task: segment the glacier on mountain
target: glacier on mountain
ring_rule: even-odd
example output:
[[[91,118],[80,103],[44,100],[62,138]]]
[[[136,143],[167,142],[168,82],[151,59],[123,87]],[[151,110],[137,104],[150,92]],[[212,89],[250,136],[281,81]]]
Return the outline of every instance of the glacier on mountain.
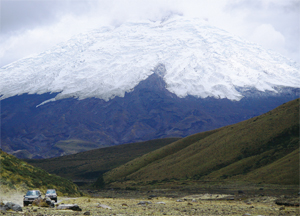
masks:
[[[127,22],[117,27],[103,27],[74,37],[65,43],[60,44],[49,50],[37,55],[22,59],[0,68],[0,91],[1,99],[25,93],[34,94],[41,94],[49,92],[58,93],[55,98],[48,100],[53,101],[70,97],[81,99],[92,97],[108,100],[116,96],[123,97],[125,92],[129,92],[143,80],[156,72],[164,79],[167,89],[179,97],[190,95],[203,98],[207,97],[226,98],[233,100],[239,100],[244,96],[240,88],[254,88],[260,91],[276,91],[275,87],[282,86],[286,87],[299,88],[300,78],[300,68],[297,63],[277,53],[263,49],[257,45],[232,35],[225,31],[211,26],[205,21],[198,19],[189,19],[181,16],[177,16],[164,21],[149,21]]]

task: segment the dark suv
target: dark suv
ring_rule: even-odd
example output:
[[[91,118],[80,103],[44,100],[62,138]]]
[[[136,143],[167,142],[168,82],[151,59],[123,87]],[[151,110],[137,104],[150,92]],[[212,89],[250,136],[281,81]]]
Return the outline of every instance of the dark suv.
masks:
[[[50,199],[55,201],[56,203],[57,201],[57,194],[55,189],[48,189],[45,196],[47,199],[47,197],[50,198]]]
[[[38,190],[29,190],[24,197],[23,201],[23,205],[26,206],[28,206],[28,204],[32,204],[32,202],[36,199],[41,198],[41,192]]]

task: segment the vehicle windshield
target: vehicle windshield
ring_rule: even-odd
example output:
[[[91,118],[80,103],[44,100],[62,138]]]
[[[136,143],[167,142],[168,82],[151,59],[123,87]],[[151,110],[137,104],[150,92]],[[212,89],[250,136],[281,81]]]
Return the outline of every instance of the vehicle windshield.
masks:
[[[38,195],[38,192],[36,191],[28,191],[26,194],[26,196],[34,196]]]
[[[47,190],[46,194],[51,194],[55,193],[55,190]]]

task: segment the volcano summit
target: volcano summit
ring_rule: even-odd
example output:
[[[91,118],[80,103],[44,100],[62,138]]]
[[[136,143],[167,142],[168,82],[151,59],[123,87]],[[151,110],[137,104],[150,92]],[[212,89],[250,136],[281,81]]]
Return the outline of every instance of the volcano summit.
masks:
[[[224,31],[211,26],[205,21],[198,19],[188,19],[178,15],[164,21],[127,22],[117,27],[106,27],[73,37],[68,41],[38,55],[22,59],[0,68],[0,91],[2,107],[1,115],[2,147],[5,151],[16,154],[21,151],[26,151],[26,157],[51,157],[68,153],[61,143],[76,140],[76,145],[96,147],[174,136],[180,137],[238,122],[266,112],[283,103],[298,97],[300,78],[300,68],[297,63],[274,52],[266,50],[255,44],[231,35]]]

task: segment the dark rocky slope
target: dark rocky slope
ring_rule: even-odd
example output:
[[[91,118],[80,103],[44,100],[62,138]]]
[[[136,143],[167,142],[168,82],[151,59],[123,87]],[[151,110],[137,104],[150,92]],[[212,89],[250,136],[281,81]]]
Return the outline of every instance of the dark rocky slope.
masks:
[[[84,143],[89,141],[92,147],[101,147],[168,137],[183,137],[200,132],[214,129],[242,121],[264,113],[288,101],[297,98],[297,89],[284,89],[279,94],[263,93],[251,90],[244,93],[248,96],[239,101],[231,101],[227,99],[206,98],[204,99],[192,97],[180,98],[166,90],[164,80],[155,73],[134,88],[132,92],[126,93],[124,98],[117,97],[108,101],[95,98],[80,100],[70,98],[48,103],[38,107],[36,106],[46,100],[55,97],[55,94],[30,95],[26,94],[5,99],[1,101],[1,141],[3,150],[14,154],[21,158],[48,158],[66,154],[57,143],[64,140],[77,140],[73,145],[82,145],[80,152],[84,150]]]

